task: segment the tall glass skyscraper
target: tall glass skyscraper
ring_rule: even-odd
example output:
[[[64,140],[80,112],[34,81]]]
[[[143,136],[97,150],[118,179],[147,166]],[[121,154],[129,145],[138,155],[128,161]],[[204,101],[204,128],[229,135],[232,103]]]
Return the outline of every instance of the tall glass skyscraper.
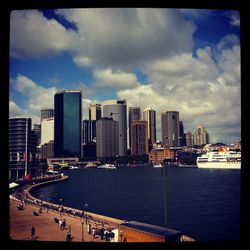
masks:
[[[55,157],[81,157],[82,125],[81,127],[82,113],[82,98],[81,91],[63,91],[55,94],[54,101],[54,124],[55,122],[54,129],[54,153]]]
[[[164,146],[172,146],[174,147],[179,146],[179,112],[177,111],[166,111],[161,114],[162,132],[162,142]]]

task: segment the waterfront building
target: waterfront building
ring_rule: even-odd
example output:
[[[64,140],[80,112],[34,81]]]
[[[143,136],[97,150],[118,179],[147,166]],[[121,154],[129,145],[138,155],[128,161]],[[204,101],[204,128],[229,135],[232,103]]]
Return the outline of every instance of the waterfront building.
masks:
[[[103,117],[106,117],[113,118],[113,120],[118,122],[118,131],[119,129],[118,135],[119,147],[119,151],[118,155],[121,156],[126,156],[127,154],[127,109],[126,100],[109,100],[102,103],[102,111]]]
[[[33,131],[37,134],[38,140],[38,145],[40,145],[41,141],[41,124],[33,124]]]
[[[180,145],[179,142],[179,112],[177,111],[166,111],[161,114],[162,132],[162,142],[164,146],[171,146],[175,147]]]
[[[87,144],[89,142],[93,142],[95,140],[96,136],[96,120],[84,120],[83,123],[83,144]]]
[[[38,138],[36,132],[30,128],[32,124],[31,118],[9,118],[9,176],[10,180],[15,180],[29,176],[37,176],[39,169],[39,163],[37,146],[37,142]]]
[[[89,120],[99,120],[101,117],[101,104],[93,103],[92,102],[89,106]]]
[[[193,137],[194,145],[201,145],[208,144],[209,142],[209,134],[205,128],[204,126],[200,125],[198,125],[195,132],[194,133]]]
[[[149,107],[143,111],[143,120],[146,121],[147,121],[148,139],[149,139],[149,149],[151,150],[153,146],[154,143],[156,143],[156,111]]]
[[[182,121],[179,121],[179,137],[180,141],[179,142],[181,147],[186,146],[186,141],[184,131],[184,126]]]
[[[150,151],[149,156],[149,160],[154,164],[158,164],[162,163],[165,159],[172,159],[172,161],[175,157],[175,153],[174,150],[170,150],[170,148],[168,147],[163,147],[161,148],[155,148]]]
[[[81,91],[63,91],[55,94],[54,101],[54,106],[55,114],[54,121],[54,153],[55,157],[81,157],[82,150],[82,96]]]
[[[50,141],[44,144],[40,147],[40,159],[42,159],[53,158],[54,156],[54,142],[55,141],[51,140]]]
[[[140,107],[129,107],[129,147],[131,150],[131,124],[133,121],[137,121],[141,119],[141,114]]]
[[[148,136],[147,121],[132,121],[131,126],[131,155],[143,155],[148,154]]]
[[[43,119],[52,118],[54,117],[54,109],[49,108],[47,109],[42,109],[41,112],[41,122]]]
[[[193,136],[191,131],[187,131],[185,135],[186,142],[186,146],[191,147],[189,146],[193,146]]]
[[[96,156],[101,158],[108,157],[113,157],[118,155],[119,153],[119,122],[112,119],[113,118],[109,118],[105,117],[107,118],[102,118],[97,121],[96,124]]]
[[[43,144],[47,143],[52,140],[53,142],[54,140],[54,119],[53,117],[51,118],[44,118],[41,122],[41,145],[45,145]]]

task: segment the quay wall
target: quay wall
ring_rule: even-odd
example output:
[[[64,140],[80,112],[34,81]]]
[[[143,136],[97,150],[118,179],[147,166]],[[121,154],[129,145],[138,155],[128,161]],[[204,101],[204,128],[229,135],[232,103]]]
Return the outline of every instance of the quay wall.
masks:
[[[29,198],[34,201],[35,200],[39,201],[37,202],[43,202],[44,204],[44,201],[31,195],[30,191],[33,189],[40,187],[43,185],[47,185],[52,183],[60,181],[64,181],[68,179],[68,176],[64,175],[63,176],[52,179],[37,183],[31,186],[26,189],[27,193],[27,198]],[[87,217],[99,222],[99,221],[108,223],[116,224],[120,224],[124,222],[124,220],[119,219],[97,214],[91,212],[87,212]],[[63,206],[64,209],[69,210],[73,210],[77,212],[79,214],[83,211],[81,210],[65,206]],[[59,210],[60,205],[49,202],[46,201],[45,203],[52,206],[57,207]],[[80,216],[79,219],[81,219]]]

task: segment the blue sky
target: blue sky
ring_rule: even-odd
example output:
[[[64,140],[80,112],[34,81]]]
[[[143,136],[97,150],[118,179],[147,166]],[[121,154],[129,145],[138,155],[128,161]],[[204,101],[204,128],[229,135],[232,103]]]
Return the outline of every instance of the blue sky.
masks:
[[[41,108],[53,107],[53,97],[56,92],[65,89],[75,89],[82,90],[83,96],[83,119],[87,117],[87,109],[90,102],[99,102],[109,99],[127,99],[127,106],[140,106],[142,110],[150,106],[157,111],[157,138],[161,140],[160,113],[166,110],[178,110],[184,125],[184,130],[194,132],[197,126],[203,124],[209,132],[212,142],[220,142],[233,143],[239,141],[241,137],[241,106],[240,93],[241,89],[240,62],[240,17],[238,11],[229,10],[169,9],[136,9],[132,8],[102,9],[94,9],[23,10],[11,11],[10,36],[10,116],[30,116],[34,123],[39,122]]]

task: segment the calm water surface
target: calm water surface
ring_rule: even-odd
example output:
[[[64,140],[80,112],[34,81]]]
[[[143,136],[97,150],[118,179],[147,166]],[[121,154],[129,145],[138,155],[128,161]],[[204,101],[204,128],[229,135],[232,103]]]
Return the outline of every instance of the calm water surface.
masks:
[[[116,170],[98,169],[84,169],[64,170],[63,172],[70,177],[64,182],[51,184],[33,191],[33,195],[41,197],[45,200],[58,203],[61,198],[63,205],[80,209],[84,209],[84,204],[88,203],[88,211],[126,220],[133,220],[164,226],[163,193],[163,184],[162,169],[159,169],[147,166],[134,168],[122,167]],[[205,169],[191,168],[184,168],[168,167],[167,174],[168,227],[181,231],[197,240],[239,240],[240,236],[240,170]]]

